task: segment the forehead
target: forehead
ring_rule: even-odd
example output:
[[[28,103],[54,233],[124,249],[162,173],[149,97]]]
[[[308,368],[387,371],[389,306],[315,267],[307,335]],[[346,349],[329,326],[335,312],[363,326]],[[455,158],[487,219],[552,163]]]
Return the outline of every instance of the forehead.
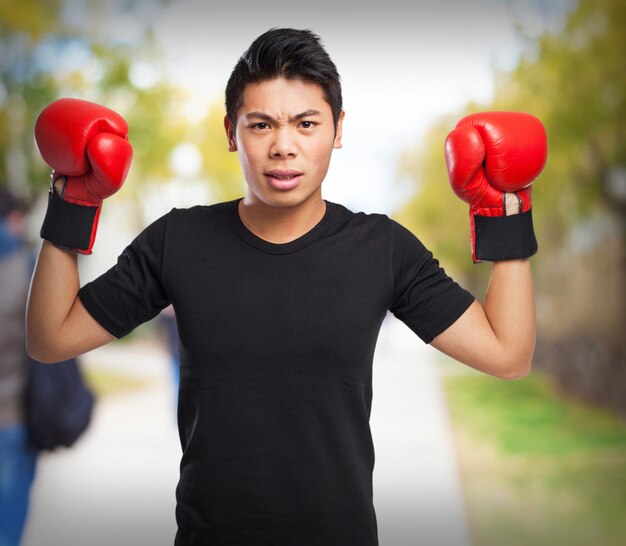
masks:
[[[295,79],[276,78],[269,80],[247,84],[244,90],[242,104],[238,114],[245,115],[250,112],[262,112],[277,118],[292,116],[308,110],[318,110],[324,115],[332,115],[332,111],[325,97],[323,88],[318,84]]]

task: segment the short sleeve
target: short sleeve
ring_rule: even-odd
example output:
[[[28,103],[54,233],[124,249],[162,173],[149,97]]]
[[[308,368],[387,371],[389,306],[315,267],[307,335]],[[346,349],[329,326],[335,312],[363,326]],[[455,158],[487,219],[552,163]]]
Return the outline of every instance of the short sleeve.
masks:
[[[120,338],[126,335],[139,325],[151,319],[170,303],[169,298],[163,285],[161,275],[164,244],[168,215],[165,215],[144,229],[121,254],[118,258],[116,265],[91,282],[86,284],[80,289],[78,294],[83,304],[92,317],[114,336]]]
[[[393,302],[389,310],[419,336],[425,343],[429,343],[458,319],[474,300],[474,296],[453,280],[439,264],[430,251],[409,230],[392,220],[392,262],[394,286]]]

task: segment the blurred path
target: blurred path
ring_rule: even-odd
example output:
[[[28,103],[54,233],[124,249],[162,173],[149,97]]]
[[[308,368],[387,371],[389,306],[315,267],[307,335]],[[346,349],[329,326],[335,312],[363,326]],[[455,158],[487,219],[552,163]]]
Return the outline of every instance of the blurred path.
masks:
[[[33,495],[32,509],[23,546],[172,546],[175,533],[174,494],[177,481],[180,449],[175,422],[169,362],[158,346],[115,342],[90,353],[83,358],[83,365],[105,368],[149,380],[149,387],[109,396],[99,400],[91,427],[75,447],[41,457]]]
[[[372,415],[371,424],[376,454],[373,491],[379,529],[380,546],[471,546],[444,394],[440,379],[440,364],[437,360],[437,351],[424,343],[400,321],[389,317],[384,323],[379,339],[374,366]]]
[[[83,365],[103,367],[149,379],[150,387],[99,400],[92,427],[76,447],[42,457],[33,494],[32,510],[23,546],[172,546],[175,532],[174,499],[180,449],[175,426],[168,359],[160,348],[142,343],[114,343],[86,355]],[[374,476],[374,496],[378,519],[380,546],[469,546],[469,542],[443,396],[432,348],[426,346],[396,319],[385,321],[379,341],[374,368],[374,397],[371,420],[376,450],[376,466]]]

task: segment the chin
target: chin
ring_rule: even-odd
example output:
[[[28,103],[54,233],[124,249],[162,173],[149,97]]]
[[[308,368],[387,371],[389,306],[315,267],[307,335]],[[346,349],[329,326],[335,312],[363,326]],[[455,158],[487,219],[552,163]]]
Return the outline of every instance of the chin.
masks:
[[[282,192],[278,192],[274,191],[268,192],[261,196],[261,200],[268,206],[278,208],[295,208],[313,200],[321,199],[321,194],[316,191],[310,192],[304,192],[299,188]]]

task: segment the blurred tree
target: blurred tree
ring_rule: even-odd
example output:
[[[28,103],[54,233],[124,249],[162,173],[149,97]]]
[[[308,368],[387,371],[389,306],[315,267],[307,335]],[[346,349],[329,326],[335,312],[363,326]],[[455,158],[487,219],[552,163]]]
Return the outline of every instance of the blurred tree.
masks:
[[[580,0],[568,17],[562,31],[545,33],[536,38],[526,36],[527,48],[513,71],[497,73],[495,99],[489,104],[471,104],[453,116],[447,116],[433,127],[421,154],[408,149],[400,166],[400,174],[412,177],[416,189],[415,196],[398,214],[401,220],[432,245],[434,252],[467,278],[470,288],[482,287],[489,268],[474,266],[468,258],[468,232],[466,206],[458,204],[449,187],[443,157],[443,141],[460,117],[478,110],[521,110],[537,115],[546,126],[549,149],[548,162],[533,190],[535,208],[534,221],[541,252],[532,260],[536,276],[540,342],[536,360],[545,362],[566,386],[594,401],[609,404],[626,414],[625,383],[626,339],[622,333],[626,318],[626,73],[624,62],[626,51],[626,4],[620,0]]]
[[[28,134],[26,127],[33,118],[33,110],[37,110],[54,96],[53,87],[48,74],[33,63],[34,52],[43,40],[48,32],[58,32],[60,36],[64,33],[57,24],[60,14],[60,2],[40,2],[33,0],[25,0],[18,5],[8,0],[0,0],[0,184],[8,184],[15,193],[22,196],[26,193],[29,180],[35,175],[31,172],[31,164],[32,134]]]
[[[599,207],[610,209],[623,219],[625,202],[612,194],[607,180],[612,169],[626,167],[626,73],[624,61],[626,53],[626,4],[619,0],[582,0],[568,19],[564,30],[557,34],[545,34],[529,44],[528,51],[511,74],[503,74],[499,77],[494,107],[500,109],[526,109],[538,116],[545,124],[549,140],[549,160],[542,178],[546,183],[537,185],[536,192],[541,202],[551,204],[550,215],[543,215],[543,228],[550,229],[551,240],[561,244],[573,226],[597,213]]]
[[[170,154],[181,141],[192,141],[205,157],[197,179],[211,188],[212,197],[236,196],[241,192],[240,172],[235,156],[227,152],[222,122],[223,106],[214,106],[204,118],[192,121],[182,114],[187,98],[185,92],[169,82],[150,26],[162,2],[153,3],[137,1],[80,3],[57,1],[22,0],[18,3],[0,0],[0,184],[7,184],[20,195],[39,192],[49,184],[49,169],[41,160],[34,145],[32,130],[36,117],[46,104],[61,96],[74,97],[101,103],[119,112],[129,122],[129,137],[134,149],[134,158],[128,180],[120,194],[139,200],[139,189],[147,182],[168,183],[174,176]]]
[[[626,312],[626,73],[623,66],[626,50],[626,4],[618,0],[581,0],[561,33],[541,36],[509,78],[501,79],[496,104],[498,108],[517,108],[527,103],[545,123],[549,139],[549,160],[536,191],[536,200],[548,206],[544,214],[538,215],[537,222],[545,250],[537,263],[539,295],[544,304],[540,324],[548,335],[539,343],[536,362],[558,376],[560,385],[593,402],[610,405],[626,417],[626,369],[626,339],[623,334]]]
[[[467,112],[451,114],[442,118],[430,128],[421,144],[420,151],[408,150],[401,154],[398,172],[399,178],[412,180],[416,190],[413,198],[394,214],[395,218],[417,234],[427,247],[431,248],[436,257],[473,293],[480,297],[484,289],[489,271],[483,267],[472,267],[471,258],[469,218],[467,205],[454,195],[449,185],[443,151],[445,138],[460,117],[472,111],[481,109],[470,105]]]

